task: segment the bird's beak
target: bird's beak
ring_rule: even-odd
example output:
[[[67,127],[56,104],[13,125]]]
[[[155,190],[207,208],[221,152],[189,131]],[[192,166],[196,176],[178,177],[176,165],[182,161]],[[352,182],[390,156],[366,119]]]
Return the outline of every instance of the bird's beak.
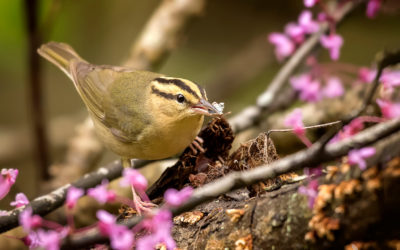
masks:
[[[199,102],[199,103],[194,105],[191,107],[194,112],[200,114],[209,116],[220,115],[221,113],[221,112],[217,110],[214,106],[204,99],[202,98]]]

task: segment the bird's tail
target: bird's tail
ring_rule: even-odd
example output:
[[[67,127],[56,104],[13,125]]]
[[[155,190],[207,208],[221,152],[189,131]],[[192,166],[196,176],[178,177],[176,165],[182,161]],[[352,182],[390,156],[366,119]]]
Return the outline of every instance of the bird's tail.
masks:
[[[37,50],[40,55],[58,67],[65,73],[66,73],[68,77],[72,79],[71,71],[70,67],[72,62],[86,62],[77,54],[73,48],[68,45],[63,43],[53,42],[48,43],[44,44]]]

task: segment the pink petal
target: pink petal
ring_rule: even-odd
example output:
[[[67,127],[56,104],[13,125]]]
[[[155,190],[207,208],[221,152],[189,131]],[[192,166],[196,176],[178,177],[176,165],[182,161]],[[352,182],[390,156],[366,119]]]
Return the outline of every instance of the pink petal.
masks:
[[[135,189],[144,191],[145,190],[147,189],[147,185],[148,185],[146,178],[138,171],[134,169],[128,168],[127,168],[123,170],[123,177],[119,184],[122,186],[133,186]]]
[[[1,170],[0,181],[0,200],[6,196],[15,182],[18,175],[18,169],[3,169]]]
[[[300,99],[304,101],[313,102],[319,101],[321,99],[320,82],[317,80],[313,80],[315,81],[310,82],[307,87],[302,89],[302,91],[300,91]]]
[[[302,121],[302,113],[301,109],[296,108],[286,117],[284,121],[284,125],[287,127],[290,127],[294,129],[294,133],[298,135],[304,135],[305,131],[303,122]]]
[[[359,69],[359,79],[363,82],[367,83],[371,83],[374,79],[376,74],[376,70],[370,70],[369,68],[363,67]]]
[[[88,196],[92,197],[97,200],[100,204],[105,204],[106,202],[110,202],[115,200],[116,196],[115,192],[107,189],[108,181],[106,179],[101,182],[103,183],[99,185],[94,188],[92,188],[88,189],[88,193],[87,191]]]
[[[319,29],[319,24],[315,21],[312,19],[312,15],[311,11],[307,10],[306,10],[302,12],[299,17],[298,22],[300,26],[301,27],[302,27],[305,33],[310,34],[317,32]]]
[[[395,103],[385,100],[381,99],[377,99],[376,101],[381,110],[383,117],[390,119],[396,118],[400,117],[400,103]]]
[[[292,22],[292,23],[287,24],[285,27],[285,33],[298,44],[302,43],[304,40],[304,29],[295,23]]]
[[[169,189],[165,192],[164,197],[165,201],[171,206],[175,207],[179,206],[185,202],[191,196],[193,192],[193,188],[189,187],[186,187],[179,191],[175,189]]]
[[[342,85],[342,83],[340,79],[336,77],[333,77],[329,78],[324,89],[322,91],[324,96],[329,98],[333,98],[342,96],[344,93],[344,89]]]
[[[367,5],[367,8],[366,13],[367,17],[371,18],[375,18],[378,12],[381,7],[381,1],[379,0],[370,0]]]
[[[30,203],[29,202],[29,201],[25,194],[21,193],[18,193],[16,196],[16,197],[15,201],[11,202],[10,204],[11,206],[15,206],[17,208],[24,206]]]
[[[275,45],[275,53],[277,57],[278,60],[280,61],[289,56],[295,51],[295,46],[293,42],[284,34],[278,33],[272,33],[268,36],[268,40],[274,45]]]
[[[321,36],[320,43],[321,41],[322,46],[326,48],[330,51],[330,55],[332,60],[338,60],[340,53],[340,49],[343,44],[343,39],[340,35],[336,34],[332,34],[330,35],[325,35]]]
[[[312,7],[319,1],[317,0],[304,0],[304,5],[307,7]]]
[[[84,195],[84,190],[79,188],[77,188],[73,186],[72,186],[68,189],[66,199],[66,204],[68,209],[71,209],[75,207],[79,198]]]

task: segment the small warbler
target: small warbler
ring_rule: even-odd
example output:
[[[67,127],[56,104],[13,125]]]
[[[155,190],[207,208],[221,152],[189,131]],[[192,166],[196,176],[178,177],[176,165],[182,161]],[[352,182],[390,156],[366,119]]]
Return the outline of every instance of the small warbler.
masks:
[[[178,153],[191,144],[196,137],[203,123],[204,115],[217,115],[221,112],[207,101],[206,92],[202,87],[191,81],[179,78],[168,77],[161,74],[124,67],[91,64],[82,59],[68,44],[50,42],[38,48],[38,53],[62,70],[73,82],[79,94],[86,106],[93,121],[96,133],[107,147],[121,157],[124,167],[131,166],[130,158],[135,158],[151,160],[166,158]]]

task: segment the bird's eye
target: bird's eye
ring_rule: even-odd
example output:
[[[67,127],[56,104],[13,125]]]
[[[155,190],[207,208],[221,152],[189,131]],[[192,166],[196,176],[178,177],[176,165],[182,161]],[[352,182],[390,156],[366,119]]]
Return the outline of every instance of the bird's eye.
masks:
[[[178,94],[177,96],[177,100],[179,103],[183,103],[185,101],[185,97],[181,94]]]

